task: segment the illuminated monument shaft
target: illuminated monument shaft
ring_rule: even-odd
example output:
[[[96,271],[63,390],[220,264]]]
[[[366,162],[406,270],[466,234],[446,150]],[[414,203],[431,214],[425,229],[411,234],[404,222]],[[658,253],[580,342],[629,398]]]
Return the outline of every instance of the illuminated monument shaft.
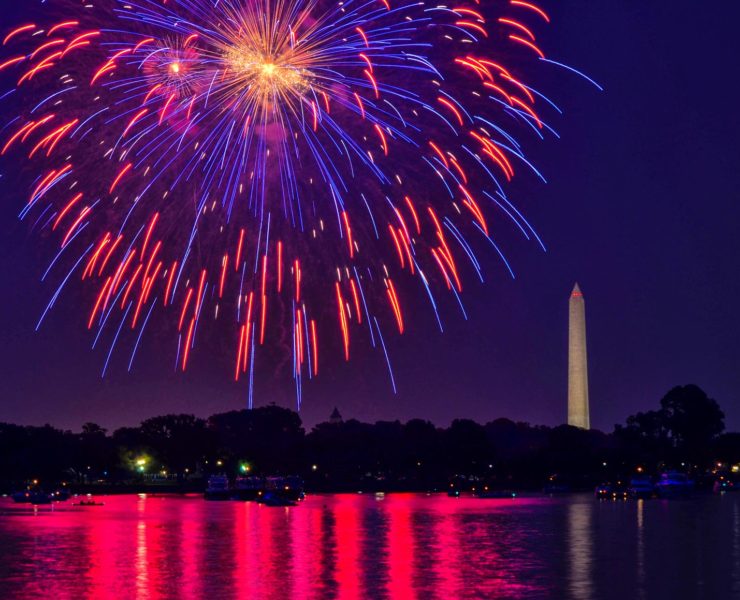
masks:
[[[584,298],[577,283],[571,294],[569,302],[569,343],[568,366],[568,424],[574,426],[586,429],[590,429],[586,338],[585,305]]]

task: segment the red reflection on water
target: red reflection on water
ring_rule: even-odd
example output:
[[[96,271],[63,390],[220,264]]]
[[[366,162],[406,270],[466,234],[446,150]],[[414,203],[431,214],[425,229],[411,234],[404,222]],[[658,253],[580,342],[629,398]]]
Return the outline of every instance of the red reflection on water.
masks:
[[[161,544],[162,530],[155,522],[150,522],[148,515],[152,510],[147,507],[149,503],[162,503],[157,499],[150,499],[142,495],[137,502],[138,521],[136,525],[136,548],[135,552],[136,578],[136,598],[155,599],[162,597],[163,580],[160,574],[167,564],[167,557],[163,557]]]
[[[459,546],[457,526],[455,522],[455,512],[450,510],[448,506],[444,504],[436,503],[437,518],[434,529],[435,541],[435,558],[433,562],[435,574],[438,580],[439,591],[442,598],[455,598],[460,597],[460,565]],[[459,498],[452,501],[459,502]]]
[[[362,542],[362,533],[360,517],[360,506],[365,498],[355,495],[344,495],[334,508],[336,539],[336,578],[338,582],[339,598],[353,600],[362,596],[361,589],[359,558],[360,558],[360,546]]]
[[[248,598],[251,594],[250,582],[254,581],[255,577],[256,555],[256,546],[248,535],[250,528],[250,506],[245,504],[235,511],[234,532],[233,536],[236,567],[234,571],[234,587],[238,598]]]
[[[292,527],[290,533],[290,539],[292,550],[292,565],[294,585],[297,591],[305,590],[306,594],[313,588],[312,573],[315,563],[320,560],[319,554],[321,547],[319,543],[319,536],[321,524],[319,511],[307,511],[298,509],[291,511],[292,521]]]
[[[90,552],[89,560],[90,564],[88,575],[90,583],[90,596],[104,600],[111,600],[115,597],[106,581],[110,584],[110,578],[118,576],[116,565],[116,548],[119,541],[117,528],[114,522],[109,522],[98,527],[88,528],[86,532],[88,539],[87,545]]]
[[[488,597],[520,597],[533,590],[527,574],[531,551],[522,547],[520,532],[526,528],[526,520],[510,521],[516,510],[528,510],[526,501],[511,503],[390,494],[383,500],[361,495],[313,496],[294,508],[273,508],[245,502],[206,502],[200,497],[107,497],[103,507],[77,508],[68,503],[39,513],[23,512],[9,504],[1,504],[0,539],[11,541],[0,546],[0,561],[13,570],[13,577],[0,582],[0,597],[21,597],[160,598],[340,598],[350,600],[372,597],[407,598],[459,598],[476,589]]]
[[[410,508],[409,506],[410,500],[407,495],[390,497],[384,501],[385,509],[388,519],[388,538],[387,542],[389,570],[388,593],[394,598],[412,598],[416,596],[413,592],[412,579],[414,552],[414,539],[411,528]]]
[[[259,564],[261,568],[260,573],[260,582],[273,582],[272,589],[268,589],[268,593],[263,593],[261,597],[276,598],[294,598],[293,580],[290,567],[292,560],[289,528],[288,524],[292,516],[293,509],[282,507],[269,507],[258,505],[252,505],[260,514],[257,522],[259,530],[258,547],[261,557]],[[279,581],[279,586],[273,585]]]
[[[177,545],[179,562],[182,566],[182,575],[180,593],[184,600],[196,599],[202,597],[201,584],[202,571],[200,565],[200,554],[203,541],[203,523],[197,503],[185,502],[178,506],[180,510],[178,515],[180,528],[178,532],[179,538]]]
[[[135,579],[136,583],[136,593],[138,597],[146,597],[151,588],[149,579],[148,558],[148,542],[146,533],[146,524],[144,520],[144,511],[146,507],[146,498],[140,498],[137,507],[140,517],[136,525],[135,567],[136,571]]]

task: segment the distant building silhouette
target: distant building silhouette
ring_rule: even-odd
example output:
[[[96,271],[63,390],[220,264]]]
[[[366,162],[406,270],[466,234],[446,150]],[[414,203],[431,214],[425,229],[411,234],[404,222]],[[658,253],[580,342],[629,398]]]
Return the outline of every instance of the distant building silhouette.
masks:
[[[343,422],[343,419],[340,413],[336,407],[335,407],[333,411],[330,416],[329,422],[333,424],[339,424]]]
[[[576,282],[570,296],[569,303],[569,341],[568,364],[568,424],[579,428],[590,429],[586,334],[585,303],[582,292]]]

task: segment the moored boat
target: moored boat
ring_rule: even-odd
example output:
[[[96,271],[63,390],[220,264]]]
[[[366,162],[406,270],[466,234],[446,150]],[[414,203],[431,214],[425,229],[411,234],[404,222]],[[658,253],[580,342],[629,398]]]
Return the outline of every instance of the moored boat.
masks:
[[[302,500],[305,496],[303,488],[303,480],[299,477],[293,475],[288,477],[269,477],[265,480],[265,484],[264,488],[265,494],[272,492],[277,494],[281,497],[294,501]]]
[[[258,502],[266,506],[275,507],[287,507],[296,506],[296,501],[285,497],[282,494],[274,492],[266,492],[259,497]]]
[[[604,483],[597,486],[594,491],[594,494],[597,499],[625,500],[628,496],[628,491],[620,480],[618,483]]]
[[[96,501],[90,494],[77,503],[73,503],[73,506],[86,507],[100,506],[104,506],[104,503]]]
[[[232,494],[232,498],[238,500],[256,500],[265,487],[265,483],[263,479],[259,477],[237,477]]]
[[[10,495],[14,502],[19,503],[27,503],[36,505],[43,504],[50,504],[52,501],[52,496],[41,489],[37,487],[30,487],[26,489],[14,493]]]
[[[31,493],[28,489],[23,491],[20,491],[12,493],[11,497],[15,503],[31,503]]]
[[[714,481],[712,489],[714,493],[731,492],[736,491],[740,491],[740,486],[727,475],[721,475]]]
[[[232,493],[227,476],[222,474],[209,476],[207,487],[204,494],[204,498],[207,500],[230,500]]]
[[[610,498],[611,494],[611,486],[608,484],[601,484],[596,486],[594,490],[594,496],[598,499],[605,499]]]
[[[654,485],[649,476],[636,476],[631,479],[627,490],[630,497],[634,499],[641,499],[652,498],[656,492]]]
[[[58,489],[53,492],[50,495],[53,501],[57,502],[61,502],[69,500],[70,496],[70,492],[65,489]]]
[[[690,494],[694,489],[694,481],[690,480],[686,474],[675,471],[669,471],[661,474],[655,486],[657,493],[662,498],[680,497]]]

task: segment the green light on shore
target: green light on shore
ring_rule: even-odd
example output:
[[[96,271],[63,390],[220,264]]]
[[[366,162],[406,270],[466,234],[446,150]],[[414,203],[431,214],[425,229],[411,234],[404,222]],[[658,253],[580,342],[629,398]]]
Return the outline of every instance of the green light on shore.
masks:
[[[245,462],[241,462],[239,465],[239,471],[242,473],[247,473],[251,471],[251,466],[249,463]]]

